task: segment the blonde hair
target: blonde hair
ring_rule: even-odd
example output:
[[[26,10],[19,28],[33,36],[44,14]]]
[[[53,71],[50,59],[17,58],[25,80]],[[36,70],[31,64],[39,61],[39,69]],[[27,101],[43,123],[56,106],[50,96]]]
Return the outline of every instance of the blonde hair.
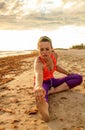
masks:
[[[45,36],[43,36],[39,38],[38,43],[38,50],[39,48],[40,44],[39,46],[40,42],[49,42],[52,49],[53,49],[52,42],[52,41],[49,37]]]

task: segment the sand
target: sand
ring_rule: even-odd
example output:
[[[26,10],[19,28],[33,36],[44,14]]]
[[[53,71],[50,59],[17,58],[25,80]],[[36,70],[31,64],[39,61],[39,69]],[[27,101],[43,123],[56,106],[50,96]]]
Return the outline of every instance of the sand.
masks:
[[[34,55],[21,55],[8,57],[4,58],[0,58],[0,130],[85,130],[85,50],[57,50],[59,58],[58,59],[58,63],[66,69],[71,71],[75,73],[79,73],[83,75],[83,80],[82,84],[75,88],[71,90],[59,93],[52,95],[49,96],[49,102],[50,108],[49,106],[50,116],[50,121],[48,122],[44,122],[41,117],[35,105],[35,100],[33,90],[33,66],[34,60],[36,56]],[[59,77],[63,76],[65,75],[59,74],[57,71],[54,76]]]

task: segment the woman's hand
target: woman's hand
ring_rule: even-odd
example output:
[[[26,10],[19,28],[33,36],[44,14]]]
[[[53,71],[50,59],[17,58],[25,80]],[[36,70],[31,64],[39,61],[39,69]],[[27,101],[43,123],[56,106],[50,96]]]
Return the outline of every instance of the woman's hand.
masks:
[[[68,76],[74,74],[73,72],[69,71],[67,73]]]
[[[45,99],[46,92],[44,88],[39,86],[36,86],[34,90],[35,96],[37,102],[43,102]]]

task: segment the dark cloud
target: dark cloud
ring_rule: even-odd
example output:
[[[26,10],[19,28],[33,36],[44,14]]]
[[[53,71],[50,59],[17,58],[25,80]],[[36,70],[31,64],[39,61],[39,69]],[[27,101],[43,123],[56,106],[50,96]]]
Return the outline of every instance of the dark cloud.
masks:
[[[2,0],[4,1],[0,2],[0,15],[1,13],[0,19],[1,23],[0,24],[0,29],[35,29],[37,28],[45,30],[53,30],[61,26],[66,25],[72,25],[81,26],[85,26],[85,2],[82,0],[77,0],[79,1],[73,0],[64,0],[62,1],[63,3],[62,7],[57,7],[53,9],[51,9],[46,6],[44,9],[44,10],[40,8],[40,10],[38,7],[38,10],[30,9],[30,13],[28,9],[28,14],[26,15],[24,15],[24,11],[22,9],[23,3],[21,3],[17,1],[15,3],[13,2],[9,4],[10,3],[3,2],[6,0]],[[72,6],[68,8],[71,2],[74,2]],[[48,1],[48,4],[51,4],[51,1]],[[8,7],[11,5],[12,7]],[[40,6],[40,3],[39,4]],[[13,3],[13,6],[12,5]]]

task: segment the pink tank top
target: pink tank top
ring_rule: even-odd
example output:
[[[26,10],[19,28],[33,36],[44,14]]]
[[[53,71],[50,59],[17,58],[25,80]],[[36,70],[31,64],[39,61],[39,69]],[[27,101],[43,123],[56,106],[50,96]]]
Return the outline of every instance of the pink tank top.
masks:
[[[54,77],[53,74],[55,70],[56,72],[56,66],[57,62],[56,59],[52,53],[50,57],[52,58],[54,65],[53,69],[51,70],[49,70],[46,64],[46,63],[42,57],[40,57],[40,59],[44,65],[43,74],[43,80],[47,80]]]

